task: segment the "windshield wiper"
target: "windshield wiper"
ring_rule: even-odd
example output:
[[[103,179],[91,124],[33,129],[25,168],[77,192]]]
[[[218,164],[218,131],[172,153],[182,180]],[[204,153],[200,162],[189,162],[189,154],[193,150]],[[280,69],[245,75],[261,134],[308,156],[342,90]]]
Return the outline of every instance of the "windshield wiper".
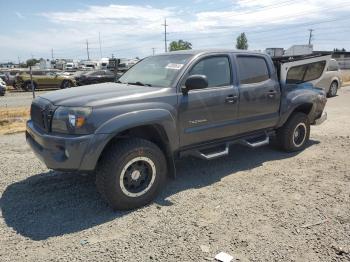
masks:
[[[146,86],[152,87],[152,85],[150,84],[145,84],[139,81],[135,82],[128,82],[127,84],[131,85]]]

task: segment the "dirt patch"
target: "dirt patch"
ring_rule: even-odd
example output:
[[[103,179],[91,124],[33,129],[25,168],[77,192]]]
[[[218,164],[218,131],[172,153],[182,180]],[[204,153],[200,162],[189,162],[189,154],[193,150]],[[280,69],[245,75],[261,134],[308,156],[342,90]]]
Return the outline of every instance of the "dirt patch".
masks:
[[[30,115],[29,109],[26,107],[20,107],[16,108],[0,108],[0,135],[3,134],[11,134],[25,131],[25,124],[28,119],[29,119]]]

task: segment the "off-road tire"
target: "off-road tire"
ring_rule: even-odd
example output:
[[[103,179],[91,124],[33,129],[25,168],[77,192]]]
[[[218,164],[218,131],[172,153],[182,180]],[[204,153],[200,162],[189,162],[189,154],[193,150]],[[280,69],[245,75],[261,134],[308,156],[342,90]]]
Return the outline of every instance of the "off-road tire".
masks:
[[[121,140],[110,146],[104,153],[98,165],[96,175],[96,185],[98,190],[102,196],[113,209],[118,210],[128,210],[141,207],[151,202],[156,197],[166,180],[167,166],[165,156],[158,146],[151,142],[140,138],[131,138],[129,139]],[[125,185],[121,184],[126,172],[125,169],[129,163],[140,158],[150,159],[149,160],[154,163],[155,173],[152,177],[154,176],[154,180],[146,192],[139,196],[128,196],[125,192]]]
[[[310,134],[310,123],[307,115],[300,112],[298,112],[293,114],[281,128],[277,132],[277,139],[281,149],[287,152],[292,152],[299,151],[303,150],[306,146],[309,140]],[[300,137],[296,136],[296,134],[300,135]]]
[[[330,86],[330,88],[327,94],[327,97],[335,97],[337,95],[338,89],[338,83],[337,81],[333,81]]]

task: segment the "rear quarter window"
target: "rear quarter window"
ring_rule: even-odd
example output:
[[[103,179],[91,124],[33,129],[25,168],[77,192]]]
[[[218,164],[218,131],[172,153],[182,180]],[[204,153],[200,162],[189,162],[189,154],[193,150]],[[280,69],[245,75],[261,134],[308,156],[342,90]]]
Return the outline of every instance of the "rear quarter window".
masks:
[[[288,70],[286,82],[288,84],[298,84],[303,83],[308,81],[312,81],[316,79],[320,78],[324,70],[326,63],[326,61],[322,61],[318,62],[302,65],[292,67]]]
[[[238,73],[241,85],[242,84],[250,84],[262,82],[268,80],[270,77],[268,68],[265,59],[261,57],[247,56],[239,56],[237,57],[238,67]]]

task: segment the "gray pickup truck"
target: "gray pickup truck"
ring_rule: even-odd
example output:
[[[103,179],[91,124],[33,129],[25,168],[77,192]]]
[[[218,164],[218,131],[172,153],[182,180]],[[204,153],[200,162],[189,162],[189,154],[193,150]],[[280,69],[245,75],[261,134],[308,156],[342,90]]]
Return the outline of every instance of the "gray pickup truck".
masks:
[[[56,91],[44,94],[34,100],[31,106],[31,119],[27,123],[26,138],[35,153],[50,169],[66,171],[95,172],[98,191],[113,209],[133,209],[151,202],[163,186],[168,176],[172,177],[176,175],[175,161],[189,155],[208,160],[227,155],[231,144],[238,143],[254,148],[268,144],[271,136],[276,136],[283,151],[301,151],[308,141],[310,134],[310,125],[321,124],[328,116],[323,112],[327,100],[324,90],[313,87],[312,82],[321,78],[329,61],[329,57],[324,56],[272,59],[267,55],[245,51],[219,50],[194,51],[190,50],[163,54],[145,58],[120,77],[117,83],[106,83]]]

